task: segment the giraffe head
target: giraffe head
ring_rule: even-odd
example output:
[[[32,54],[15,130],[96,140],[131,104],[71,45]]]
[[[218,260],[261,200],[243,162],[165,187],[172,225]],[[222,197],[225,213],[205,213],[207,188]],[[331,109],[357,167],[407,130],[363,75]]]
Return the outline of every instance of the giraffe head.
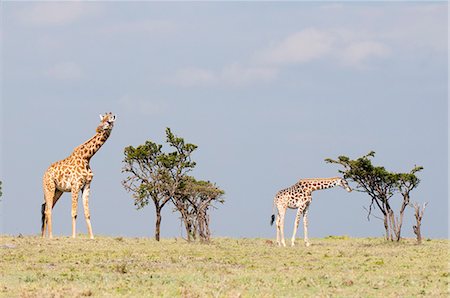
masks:
[[[349,192],[353,191],[352,190],[349,186],[347,181],[343,178],[339,178],[337,181],[336,185],[343,187],[343,188]]]
[[[96,130],[98,132],[107,131],[111,131],[114,125],[115,119],[116,121],[116,116],[109,112],[110,113],[106,113],[103,115],[100,114],[100,117],[101,121],[99,125]]]

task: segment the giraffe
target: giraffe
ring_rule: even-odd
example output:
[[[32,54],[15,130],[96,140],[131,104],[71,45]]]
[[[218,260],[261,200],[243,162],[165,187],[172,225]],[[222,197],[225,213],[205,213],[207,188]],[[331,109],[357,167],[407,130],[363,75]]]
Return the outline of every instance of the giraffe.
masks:
[[[303,214],[304,234],[304,241],[306,246],[310,245],[308,238],[308,208],[312,199],[312,192],[318,190],[330,188],[337,186],[341,186],[349,192],[352,192],[346,180],[340,177],[335,177],[333,178],[318,178],[302,179],[292,186],[282,190],[277,193],[274,199],[273,207],[278,209],[278,214],[276,222],[277,232],[277,244],[280,245],[286,246],[284,236],[284,219],[287,208],[293,209],[297,209],[297,213],[295,219],[293,235],[291,239],[291,246],[294,246],[295,238],[300,219]],[[275,214],[273,214],[271,220],[271,226],[275,220]]]
[[[48,237],[52,239],[52,210],[58,200],[64,192],[71,192],[72,198],[72,208],[71,212],[72,220],[72,237],[76,238],[76,224],[78,201],[79,192],[81,191],[86,223],[90,239],[94,239],[90,219],[90,214],[88,205],[89,201],[90,184],[93,178],[93,174],[88,163],[92,157],[106,141],[110,135],[116,118],[112,113],[105,113],[105,115],[100,115],[101,122],[96,129],[96,134],[87,141],[74,149],[71,155],[64,159],[51,164],[43,176],[44,202],[41,209],[42,217],[42,237],[45,237],[45,231],[48,230]]]

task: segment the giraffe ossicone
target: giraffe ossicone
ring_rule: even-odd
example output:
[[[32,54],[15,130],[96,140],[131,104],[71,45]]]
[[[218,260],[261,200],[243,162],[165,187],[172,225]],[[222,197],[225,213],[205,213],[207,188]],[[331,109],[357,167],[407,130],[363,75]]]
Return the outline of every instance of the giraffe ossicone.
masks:
[[[331,188],[337,186],[341,186],[349,192],[352,192],[346,180],[340,177],[334,177],[332,178],[318,178],[302,179],[292,186],[279,191],[275,196],[273,204],[277,209],[276,227],[277,231],[277,244],[280,246],[286,246],[284,236],[284,221],[287,208],[293,209],[297,209],[297,212],[294,224],[294,229],[291,241],[291,246],[295,246],[295,239],[300,219],[303,214],[304,234],[304,241],[306,246],[310,245],[308,237],[308,209],[312,199],[312,192],[317,190]],[[275,220],[275,214],[272,213],[271,226]]]
[[[71,155],[64,159],[51,164],[44,174],[43,178],[44,202],[41,209],[42,217],[42,228],[41,226],[42,237],[45,237],[45,232],[48,231],[48,237],[52,239],[52,210],[58,200],[64,192],[71,192],[72,198],[72,209],[71,213],[72,219],[72,237],[76,238],[76,222],[79,192],[81,191],[85,217],[89,236],[92,240],[94,238],[90,221],[89,200],[90,184],[93,178],[93,174],[90,168],[89,163],[92,157],[106,141],[109,137],[113,128],[116,117],[110,112],[100,116],[101,121],[96,130],[96,134],[87,141],[74,149]]]

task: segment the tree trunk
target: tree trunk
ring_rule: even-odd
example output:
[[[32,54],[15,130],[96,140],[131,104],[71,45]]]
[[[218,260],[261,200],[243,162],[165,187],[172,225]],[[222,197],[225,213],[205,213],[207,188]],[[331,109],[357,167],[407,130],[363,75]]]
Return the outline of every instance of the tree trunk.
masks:
[[[156,241],[160,241],[160,234],[161,216],[161,210],[160,208],[156,208],[156,218],[155,233],[155,237]]]
[[[420,228],[420,224],[418,224],[413,226],[413,230],[416,235],[418,245],[419,244],[423,243],[422,242],[421,232]]]
[[[424,212],[427,205],[427,203],[424,203],[422,209],[421,207],[418,203],[414,203],[416,225],[413,226],[413,230],[416,235],[417,239],[417,243],[420,244],[422,243],[421,228],[421,223]]]
[[[392,241],[394,241],[394,237],[395,239],[397,236],[397,228],[395,219],[394,212],[393,210],[389,210],[389,224],[391,232],[390,239]]]
[[[200,238],[202,242],[209,242],[210,240],[209,219],[209,217],[207,213],[209,204],[211,200],[209,200],[203,204],[199,209],[198,218],[198,222],[199,228],[198,230]]]
[[[389,231],[389,236],[387,240],[394,241],[394,237],[395,239],[397,236],[397,227],[395,219],[394,212],[390,206],[391,205],[387,202],[385,202],[386,217],[385,219],[387,222],[387,227]]]
[[[386,235],[386,237],[385,235],[387,241],[391,240],[390,239],[390,234],[388,220],[388,216],[389,216],[388,214],[384,214],[384,224]]]
[[[187,239],[188,242],[192,241],[191,240],[191,229],[190,225],[186,219],[183,219],[185,227]]]
[[[407,193],[403,194],[403,202],[400,211],[400,215],[397,223],[396,230],[397,228],[396,234],[397,238],[397,242],[399,242],[401,238],[401,230],[403,222],[404,212],[409,203],[410,200],[409,195],[410,194]]]

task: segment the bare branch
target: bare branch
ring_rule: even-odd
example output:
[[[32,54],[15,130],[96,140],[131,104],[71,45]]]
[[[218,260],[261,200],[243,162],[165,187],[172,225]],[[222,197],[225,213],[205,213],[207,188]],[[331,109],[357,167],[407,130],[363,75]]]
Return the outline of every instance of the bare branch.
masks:
[[[369,211],[364,205],[363,208],[363,209],[367,211],[368,213],[367,219],[370,221],[370,216],[371,216],[377,219],[382,220],[384,219],[382,218],[372,214],[371,212],[371,208],[372,204],[369,206]]]

